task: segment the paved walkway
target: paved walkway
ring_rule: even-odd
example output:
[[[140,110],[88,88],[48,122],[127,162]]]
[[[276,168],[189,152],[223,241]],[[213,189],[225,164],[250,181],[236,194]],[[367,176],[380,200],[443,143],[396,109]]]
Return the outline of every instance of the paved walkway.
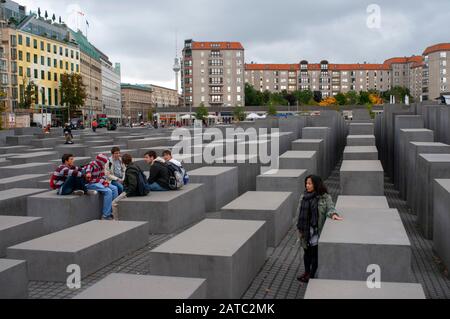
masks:
[[[303,273],[302,253],[297,242],[297,234],[295,224],[278,247],[269,250],[266,263],[242,298],[247,299],[303,299],[307,286],[296,281],[297,274]],[[420,234],[415,224],[416,217],[411,213],[406,203],[399,198],[399,193],[394,188],[387,177],[385,183],[385,191],[390,207],[398,209],[411,242],[413,255],[412,268],[416,281],[423,285],[427,298],[440,299],[450,299],[450,280],[444,276],[444,270],[432,250],[432,242],[423,238]],[[70,290],[62,283],[38,282],[30,282],[29,289],[30,298],[52,298],[56,299],[71,298],[109,274],[116,272],[136,274],[147,274],[151,264],[149,252],[175,235],[151,235],[147,246],[113,263],[84,279],[82,288],[76,291]],[[326,183],[330,193],[335,201],[339,193],[339,170],[342,163],[339,163]]]

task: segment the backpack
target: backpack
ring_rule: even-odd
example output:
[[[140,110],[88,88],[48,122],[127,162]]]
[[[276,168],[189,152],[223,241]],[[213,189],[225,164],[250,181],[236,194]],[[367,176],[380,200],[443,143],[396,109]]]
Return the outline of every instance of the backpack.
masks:
[[[169,162],[166,163],[169,173],[169,189],[172,190],[178,190],[182,188],[185,184],[184,182],[185,174],[186,174],[184,168],[178,166],[173,163]]]
[[[148,186],[147,179],[143,172],[138,167],[137,186],[137,190],[138,196],[146,196],[149,194],[149,190]]]
[[[57,188],[55,183],[56,179],[55,175],[53,174],[52,173],[49,183],[50,183],[50,187],[52,190],[56,190]]]

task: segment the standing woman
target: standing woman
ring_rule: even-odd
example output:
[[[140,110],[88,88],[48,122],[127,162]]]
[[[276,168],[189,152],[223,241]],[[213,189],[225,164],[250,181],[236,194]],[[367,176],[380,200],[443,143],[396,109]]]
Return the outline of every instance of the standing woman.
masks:
[[[331,197],[328,193],[328,191],[321,178],[317,176],[312,175],[305,178],[305,186],[306,190],[302,198],[297,225],[299,231],[300,243],[304,251],[304,259],[305,273],[297,278],[300,281],[306,283],[311,279],[315,277],[318,267],[318,246],[319,238],[327,217],[338,222],[344,220],[337,214]]]

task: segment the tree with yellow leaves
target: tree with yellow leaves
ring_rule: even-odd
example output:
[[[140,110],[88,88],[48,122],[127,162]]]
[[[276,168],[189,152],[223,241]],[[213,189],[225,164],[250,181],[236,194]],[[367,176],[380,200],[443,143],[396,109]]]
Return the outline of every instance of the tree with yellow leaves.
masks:
[[[337,105],[337,101],[335,97],[328,97],[324,99],[319,103],[320,106],[324,106]]]

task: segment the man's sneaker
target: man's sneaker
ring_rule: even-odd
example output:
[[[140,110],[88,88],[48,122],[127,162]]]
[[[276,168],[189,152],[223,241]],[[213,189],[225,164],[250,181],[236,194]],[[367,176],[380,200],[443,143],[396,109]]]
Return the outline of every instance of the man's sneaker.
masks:
[[[97,195],[98,193],[98,191],[94,190],[88,190],[87,193],[87,195]]]
[[[80,196],[84,195],[84,191],[82,190],[76,190],[71,194],[75,195]]]
[[[102,216],[101,220],[111,221],[115,219],[111,216]]]

